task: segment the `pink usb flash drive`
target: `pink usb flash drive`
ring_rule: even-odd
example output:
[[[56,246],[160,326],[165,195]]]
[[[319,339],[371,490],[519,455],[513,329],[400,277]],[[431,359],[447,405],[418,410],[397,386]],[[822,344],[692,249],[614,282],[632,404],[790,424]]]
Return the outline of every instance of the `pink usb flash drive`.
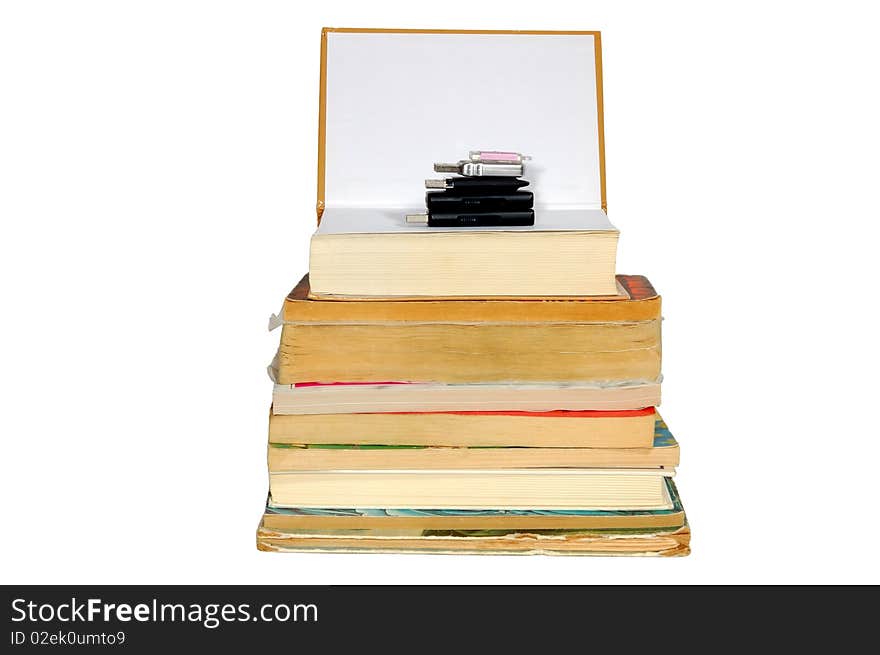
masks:
[[[499,163],[520,164],[525,160],[531,159],[529,157],[516,152],[494,151],[469,151],[469,159],[473,162],[490,163]]]

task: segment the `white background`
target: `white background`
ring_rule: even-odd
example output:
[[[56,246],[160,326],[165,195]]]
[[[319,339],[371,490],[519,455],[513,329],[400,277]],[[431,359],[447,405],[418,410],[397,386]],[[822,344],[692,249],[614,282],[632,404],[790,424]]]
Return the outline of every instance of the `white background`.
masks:
[[[0,577],[4,583],[679,582],[877,582],[878,363],[878,39],[868,3],[756,3],[484,2],[4,2],[0,9],[0,190],[2,521]],[[314,214],[319,35],[321,26],[594,29],[603,30],[609,216],[621,230],[619,271],[647,274],[664,296],[664,415],[683,446],[679,483],[694,532],[692,557],[672,560],[512,557],[271,555],[256,551],[254,534],[266,491],[265,447],[270,385],[264,371],[279,337],[266,332],[266,319],[305,270]]]

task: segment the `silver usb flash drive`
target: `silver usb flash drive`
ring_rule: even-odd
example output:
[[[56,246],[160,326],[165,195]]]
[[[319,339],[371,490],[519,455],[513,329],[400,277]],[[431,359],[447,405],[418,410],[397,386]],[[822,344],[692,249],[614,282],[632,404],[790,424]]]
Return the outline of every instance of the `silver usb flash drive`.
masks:
[[[518,177],[523,175],[523,168],[522,164],[478,163],[466,161],[461,161],[457,163],[434,163],[434,172],[457,173],[469,177],[492,176],[501,176]]]

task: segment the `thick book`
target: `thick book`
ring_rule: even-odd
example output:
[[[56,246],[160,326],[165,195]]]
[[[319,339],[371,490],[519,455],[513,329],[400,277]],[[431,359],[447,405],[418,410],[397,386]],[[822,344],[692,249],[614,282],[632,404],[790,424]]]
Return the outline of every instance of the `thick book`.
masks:
[[[537,209],[533,226],[496,228],[476,227],[442,228],[408,224],[405,219],[406,211],[371,208],[327,208],[311,240],[310,261],[312,295],[316,297],[483,297],[516,296],[526,297],[616,295],[615,272],[618,232],[601,209]]]
[[[331,469],[510,469],[574,467],[585,468],[633,468],[676,467],[679,462],[679,445],[660,416],[656,415],[652,446],[644,448],[561,448],[539,447],[453,447],[402,445],[306,444],[269,443],[268,462],[270,472]]]
[[[310,276],[306,273],[285,298],[282,311],[276,318],[279,322],[297,324],[339,322],[362,323],[405,322],[516,322],[608,322],[652,320],[660,317],[660,296],[647,278],[640,275],[616,275],[617,294],[611,297],[561,298],[500,298],[478,299],[454,298],[389,299],[373,298],[346,299],[343,303],[314,298],[311,289]]]
[[[270,495],[274,506],[325,508],[370,507],[417,509],[471,509],[475,510],[566,509],[636,510],[643,509],[670,509],[673,505],[664,479],[675,474],[672,469],[554,469],[453,470],[330,470],[270,472]]]
[[[486,412],[365,413],[351,414],[270,415],[269,443],[327,444],[336,443],[390,445],[465,446],[530,446],[564,448],[650,448],[654,439],[655,411],[653,407],[635,410],[603,411],[596,410],[537,412],[510,411]]]
[[[502,529],[539,530],[572,529],[621,529],[676,528],[685,525],[685,514],[675,486],[670,478],[666,478],[667,492],[671,501],[671,507],[662,509],[636,510],[587,510],[565,509],[497,510],[380,508],[325,508],[279,507],[269,497],[262,523],[265,528],[284,530],[413,530],[498,530]]]
[[[657,383],[661,372],[661,336],[660,299],[648,281],[638,276],[619,276],[620,286],[627,296],[608,301],[571,300],[517,301],[363,301],[339,302],[307,300],[305,282],[289,296],[279,321],[283,326],[276,362],[276,383],[286,385],[304,382],[437,382],[450,384],[471,383],[591,383],[608,384]]]

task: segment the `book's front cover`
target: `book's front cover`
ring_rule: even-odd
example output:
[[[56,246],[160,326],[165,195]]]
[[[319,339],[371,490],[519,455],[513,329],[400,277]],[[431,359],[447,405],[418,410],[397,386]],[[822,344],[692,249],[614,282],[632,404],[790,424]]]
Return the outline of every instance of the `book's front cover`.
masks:
[[[324,28],[321,40],[318,151],[318,221],[326,207],[405,207],[423,204],[422,171],[429,170],[433,159],[458,160],[471,149],[515,148],[530,155],[529,174],[534,187],[536,210],[553,206],[606,209],[601,40],[599,31],[539,31]]]

